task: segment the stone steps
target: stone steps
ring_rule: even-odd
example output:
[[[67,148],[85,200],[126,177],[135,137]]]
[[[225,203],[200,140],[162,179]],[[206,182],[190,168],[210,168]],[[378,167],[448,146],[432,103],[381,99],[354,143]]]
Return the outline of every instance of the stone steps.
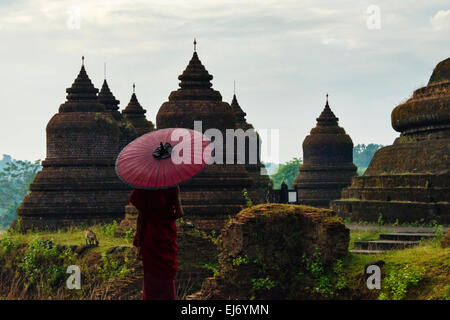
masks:
[[[385,252],[386,251],[380,250],[366,250],[356,249],[354,250],[350,250],[351,253],[356,254],[381,254]]]
[[[420,241],[412,241],[390,240],[372,240],[370,241],[355,241],[354,243],[355,249],[372,250],[389,250],[402,249],[414,246],[420,243],[418,242]]]
[[[382,240],[393,240],[414,241],[419,241],[423,239],[430,239],[436,236],[432,233],[385,233],[379,235],[379,239]]]
[[[410,233],[405,232],[401,233],[386,233],[380,234],[378,240],[358,241],[354,241],[354,250],[350,250],[351,253],[358,254],[378,254],[382,253],[387,250],[396,250],[403,249],[415,246],[419,244],[421,239],[430,239],[434,237],[434,233]]]

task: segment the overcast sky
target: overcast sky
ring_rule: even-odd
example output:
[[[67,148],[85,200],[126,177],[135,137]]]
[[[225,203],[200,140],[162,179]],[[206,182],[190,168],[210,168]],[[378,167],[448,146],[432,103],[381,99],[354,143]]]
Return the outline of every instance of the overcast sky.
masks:
[[[107,80],[122,109],[127,105],[135,81],[137,96],[142,106],[148,110],[147,117],[154,123],[158,109],[172,91],[178,88],[178,76],[185,68],[192,55],[192,41],[195,36],[198,42],[197,49],[200,59],[213,76],[213,88],[220,91],[225,101],[231,102],[235,79],[238,101],[247,114],[247,120],[257,128],[279,128],[281,141],[280,162],[302,155],[301,143],[315,123],[325,103],[325,94],[329,93],[330,106],[355,144],[362,143],[391,144],[397,135],[390,125],[390,113],[397,104],[410,96],[413,90],[426,84],[435,65],[450,55],[450,5],[448,0],[357,1],[245,0],[234,1],[186,0],[129,1],[121,0],[58,1],[42,0],[0,0],[0,106],[1,110],[0,153],[10,154],[17,159],[44,159],[46,150],[45,126],[65,100],[65,88],[70,87],[80,68],[82,54],[86,57],[86,69],[95,86],[99,89],[103,80],[103,65],[107,62]],[[380,9],[380,29],[376,29],[376,12],[370,4]]]

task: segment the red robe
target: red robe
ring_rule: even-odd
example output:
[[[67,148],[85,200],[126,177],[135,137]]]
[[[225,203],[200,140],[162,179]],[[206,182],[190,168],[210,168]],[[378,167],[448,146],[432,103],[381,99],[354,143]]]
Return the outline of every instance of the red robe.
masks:
[[[150,190],[134,189],[130,197],[130,201],[139,211],[141,215],[141,234],[136,233],[139,239],[135,239],[135,244],[140,247],[143,262],[144,274],[144,282],[143,299],[165,299],[163,300],[175,299],[175,291],[174,280],[177,269],[177,254],[178,250],[177,243],[176,220],[175,212],[179,195],[176,188],[169,189]]]

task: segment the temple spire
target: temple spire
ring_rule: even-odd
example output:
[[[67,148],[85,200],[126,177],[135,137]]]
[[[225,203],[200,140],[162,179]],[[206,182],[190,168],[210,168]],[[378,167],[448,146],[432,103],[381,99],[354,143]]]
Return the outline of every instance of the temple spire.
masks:
[[[212,87],[211,81],[213,78],[213,76],[209,74],[201,62],[198,57],[197,52],[194,52],[192,57],[188,65],[181,75],[177,79],[181,80],[180,85],[181,88],[198,89],[208,89]]]
[[[74,81],[71,87],[66,89],[67,94],[67,100],[71,101],[88,100],[94,100],[97,98],[96,95],[98,93],[98,89],[95,88],[86,72],[84,64],[84,56],[82,56],[82,65],[79,73],[77,77]]]
[[[133,92],[129,103],[127,106],[123,111],[124,114],[144,114],[147,112],[146,111],[140,104],[135,93],[135,83],[133,83]]]
[[[130,100],[128,104],[122,113],[131,123],[136,130],[138,136],[149,132],[154,130],[154,124],[146,119],[145,114],[147,112],[140,104],[136,96],[135,91],[135,83],[133,83],[133,92]]]
[[[246,114],[242,109],[239,104],[236,97],[236,93],[235,95],[234,93],[231,105],[232,110],[235,117],[235,120],[239,127],[246,123],[246,118],[245,120]]]
[[[118,113],[119,107],[119,105],[120,101],[115,98],[109,87],[107,81],[105,76],[105,78],[103,84],[97,98],[97,100],[105,106],[106,110],[111,112],[113,116],[116,120],[121,120],[121,116],[119,112]]]
[[[194,43],[193,41],[194,48],[194,52],[196,52],[196,47],[197,43],[195,37],[194,39]]]
[[[85,112],[90,111],[95,112],[100,111],[104,111],[104,107],[102,104],[92,103],[92,101],[97,101],[97,94],[99,91],[92,83],[85,69],[84,62],[84,55],[82,58],[82,65],[78,75],[70,87],[66,89],[67,96],[66,97],[69,103],[65,103],[61,105],[59,111],[62,112]]]
[[[326,103],[324,108],[322,112],[318,118],[316,119],[319,125],[332,125],[337,126],[338,124],[338,120],[339,120],[334,114],[331,109],[329,105],[328,96],[329,96],[327,92],[326,96]]]

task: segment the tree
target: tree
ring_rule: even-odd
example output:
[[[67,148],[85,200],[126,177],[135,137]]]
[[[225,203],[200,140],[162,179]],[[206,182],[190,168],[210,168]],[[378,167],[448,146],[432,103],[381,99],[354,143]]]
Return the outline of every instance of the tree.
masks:
[[[11,156],[7,155],[8,154],[3,154],[3,159],[0,160],[0,170],[1,170],[5,167],[7,163],[11,161]]]
[[[34,179],[37,173],[41,169],[40,160],[34,162],[17,160],[10,160],[0,172],[0,227],[7,227],[17,216],[16,211],[27,194],[28,194],[29,186]]]
[[[383,147],[383,145],[377,144],[369,144],[367,145],[363,144],[359,144],[353,147],[353,160],[354,164],[358,167],[358,174],[363,173],[365,170],[369,165],[372,158],[377,150]]]
[[[273,189],[279,189],[283,181],[289,186],[287,187],[292,187],[292,184],[297,176],[299,171],[299,167],[302,163],[302,158],[293,158],[293,159],[280,166],[276,172],[270,176],[273,182]]]

